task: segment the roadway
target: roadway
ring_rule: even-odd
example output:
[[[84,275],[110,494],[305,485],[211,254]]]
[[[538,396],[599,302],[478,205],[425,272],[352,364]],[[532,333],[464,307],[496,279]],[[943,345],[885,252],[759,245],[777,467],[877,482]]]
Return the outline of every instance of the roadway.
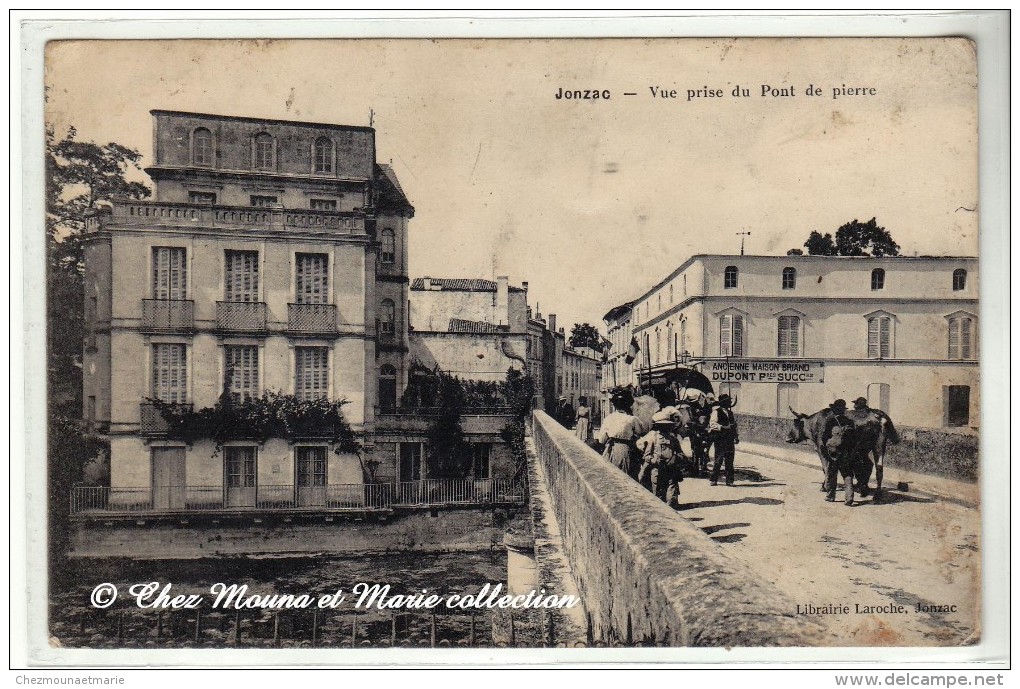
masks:
[[[887,491],[880,502],[857,496],[855,506],[845,506],[840,491],[834,503],[825,502],[820,487],[822,470],[738,450],[735,486],[710,486],[706,478],[687,478],[681,485],[679,514],[704,531],[726,551],[748,563],[788,596],[795,606],[827,627],[836,646],[952,646],[979,642],[980,598],[979,513],[976,509],[912,493]]]

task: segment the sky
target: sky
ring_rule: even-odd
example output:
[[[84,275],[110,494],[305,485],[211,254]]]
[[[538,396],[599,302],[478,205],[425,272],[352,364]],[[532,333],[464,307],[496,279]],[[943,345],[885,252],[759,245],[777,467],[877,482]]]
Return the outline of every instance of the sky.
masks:
[[[849,220],[877,218],[907,254],[977,255],[977,72],[973,45],[964,39],[741,39],[380,40],[64,41],[48,43],[46,55],[47,119],[59,132],[73,124],[81,140],[118,143],[140,150],[144,166],[152,161],[152,108],[356,125],[376,127],[377,160],[392,165],[417,213],[410,224],[410,276],[509,278],[513,284],[529,281],[529,302],[568,330],[574,322],[600,322],[607,309],[641,295],[694,253],[738,254],[743,231],[748,254],[780,255],[801,246],[811,231],[832,232]],[[560,89],[609,91],[610,99],[556,99]]]

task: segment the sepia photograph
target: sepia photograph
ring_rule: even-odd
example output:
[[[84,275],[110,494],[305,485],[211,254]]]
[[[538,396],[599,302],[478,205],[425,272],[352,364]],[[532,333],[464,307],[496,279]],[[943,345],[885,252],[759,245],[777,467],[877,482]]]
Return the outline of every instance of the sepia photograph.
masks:
[[[1005,495],[1008,457],[1001,435],[986,449],[985,406],[1006,401],[987,390],[987,332],[979,152],[978,46],[971,37],[946,35],[882,37],[58,38],[42,47],[42,120],[26,126],[26,154],[40,153],[40,216],[25,219],[45,264],[23,268],[44,325],[44,411],[28,434],[46,428],[45,461],[31,460],[48,499],[28,538],[40,553],[38,625],[46,639],[28,657],[37,665],[96,664],[129,649],[156,667],[202,664],[197,649],[232,651],[232,663],[258,665],[266,649],[301,652],[301,662],[347,663],[360,651],[389,649],[388,662],[449,662],[452,652],[539,650],[581,662],[653,647],[671,662],[709,663],[788,648],[792,659],[879,661],[898,648],[966,660],[988,639],[983,488]]]

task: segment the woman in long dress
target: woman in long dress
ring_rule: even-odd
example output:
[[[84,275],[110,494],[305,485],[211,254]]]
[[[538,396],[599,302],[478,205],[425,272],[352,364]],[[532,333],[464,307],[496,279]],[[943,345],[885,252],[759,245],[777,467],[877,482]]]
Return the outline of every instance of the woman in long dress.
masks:
[[[587,404],[587,399],[584,395],[579,398],[579,405],[576,411],[575,424],[575,434],[581,441],[586,443],[588,441],[591,427],[590,422],[591,411]]]
[[[612,392],[610,402],[614,411],[604,418],[596,438],[599,443],[604,446],[603,457],[636,480],[640,464],[633,447],[635,440],[640,434],[640,422],[631,414],[633,403],[633,395],[628,391],[624,389]]]

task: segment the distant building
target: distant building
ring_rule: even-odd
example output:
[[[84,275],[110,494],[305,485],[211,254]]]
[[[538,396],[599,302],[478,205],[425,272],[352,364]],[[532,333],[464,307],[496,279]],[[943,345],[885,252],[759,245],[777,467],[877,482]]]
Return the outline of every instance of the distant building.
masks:
[[[589,406],[601,413],[602,407],[599,402],[602,383],[602,367],[601,354],[592,349],[586,348],[576,350],[568,347],[562,351],[563,361],[564,390],[563,394],[576,410],[581,397],[585,397]]]
[[[507,276],[499,276],[496,281],[482,279],[416,278],[410,285],[410,311],[412,359],[429,369],[438,368],[457,377],[475,380],[503,381],[510,368],[527,371],[528,314],[526,286],[511,286]]]
[[[532,314],[532,308],[528,306],[527,357],[527,369],[532,381],[534,389],[533,408],[545,410],[546,406],[546,394],[544,370],[545,366],[545,340],[544,335],[546,328],[546,323],[539,313]]]
[[[602,317],[607,329],[607,338],[609,342],[609,348],[603,374],[603,391],[622,386],[634,385],[638,382],[633,372],[638,362],[634,359],[628,362],[633,334],[631,327],[634,301],[614,307]]]
[[[789,418],[789,408],[811,413],[838,399],[867,398],[871,407],[886,410],[898,424],[919,427],[977,427],[979,423],[978,306],[978,260],[971,257],[868,257],[695,255],[632,303],[630,323],[641,350],[634,366],[655,371],[672,368],[686,360],[709,377],[717,391],[738,397],[738,413]],[[627,326],[627,304],[606,314],[613,346],[610,368],[619,379],[628,373],[619,363]]]

